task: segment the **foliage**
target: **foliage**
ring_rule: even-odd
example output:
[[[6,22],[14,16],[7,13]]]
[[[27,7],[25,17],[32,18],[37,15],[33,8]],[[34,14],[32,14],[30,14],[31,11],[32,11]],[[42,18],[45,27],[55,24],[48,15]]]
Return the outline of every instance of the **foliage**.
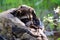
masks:
[[[60,38],[56,39],[59,40],[60,40]]]
[[[51,16],[49,17],[44,17],[43,21],[45,25],[45,27],[48,27],[49,26],[52,31],[54,27],[53,24],[54,26],[53,17]]]

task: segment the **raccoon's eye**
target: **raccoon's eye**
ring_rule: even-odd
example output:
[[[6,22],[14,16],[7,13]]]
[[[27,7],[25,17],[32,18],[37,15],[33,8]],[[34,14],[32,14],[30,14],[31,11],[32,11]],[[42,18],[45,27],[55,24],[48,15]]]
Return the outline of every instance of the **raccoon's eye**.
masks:
[[[25,23],[29,22],[29,19],[27,18],[22,19],[20,20]]]

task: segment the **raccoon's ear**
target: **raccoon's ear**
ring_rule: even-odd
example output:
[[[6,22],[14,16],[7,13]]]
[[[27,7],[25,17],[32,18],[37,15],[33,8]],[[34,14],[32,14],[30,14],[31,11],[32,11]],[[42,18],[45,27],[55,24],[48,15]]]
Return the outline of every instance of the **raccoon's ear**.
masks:
[[[17,10],[16,12],[16,16],[19,17],[21,16],[21,10]]]
[[[32,12],[33,17],[36,17],[36,13],[34,9],[31,10]]]

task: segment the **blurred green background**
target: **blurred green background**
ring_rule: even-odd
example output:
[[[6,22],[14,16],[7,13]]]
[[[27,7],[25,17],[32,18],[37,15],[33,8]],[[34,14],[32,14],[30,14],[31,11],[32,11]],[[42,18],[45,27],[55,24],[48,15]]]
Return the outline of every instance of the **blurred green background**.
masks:
[[[59,29],[60,27],[59,23],[60,25],[60,12],[59,12],[56,14],[54,13],[54,9],[55,9],[59,6],[60,8],[60,0],[0,0],[0,12],[2,12],[9,9],[13,8],[17,8],[17,7],[22,5],[26,5],[30,6],[35,9],[37,17],[39,17],[42,22],[43,20],[43,22],[46,28],[48,25],[51,29],[52,31],[54,29],[55,23],[57,25],[57,29]],[[57,24],[54,22],[52,22],[56,19],[57,19]],[[57,18],[53,19],[55,16],[55,15],[59,16]]]

